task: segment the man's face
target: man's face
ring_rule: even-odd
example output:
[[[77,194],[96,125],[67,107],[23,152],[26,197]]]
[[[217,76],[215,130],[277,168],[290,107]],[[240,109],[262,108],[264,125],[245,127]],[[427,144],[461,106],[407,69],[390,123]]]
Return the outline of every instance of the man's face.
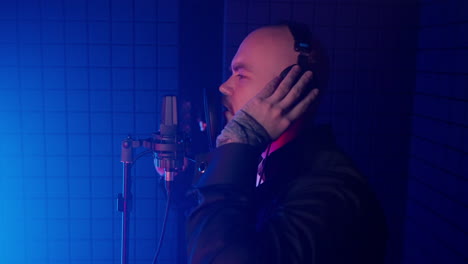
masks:
[[[294,41],[292,36],[287,27],[269,27],[259,29],[253,32],[244,39],[232,61],[231,65],[232,75],[219,88],[220,92],[224,95],[223,102],[227,109],[226,117],[229,121],[235,113],[239,110],[269,82],[283,71],[288,66],[296,63],[297,58],[297,54],[294,50]]]

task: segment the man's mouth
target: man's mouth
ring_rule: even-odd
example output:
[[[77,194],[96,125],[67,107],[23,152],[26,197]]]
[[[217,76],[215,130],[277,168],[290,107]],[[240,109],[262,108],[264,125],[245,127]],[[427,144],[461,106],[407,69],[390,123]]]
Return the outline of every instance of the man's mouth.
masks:
[[[222,104],[224,109],[223,110],[224,115],[227,121],[230,121],[232,118],[234,114],[232,110],[231,104],[225,99],[225,96],[222,100]]]

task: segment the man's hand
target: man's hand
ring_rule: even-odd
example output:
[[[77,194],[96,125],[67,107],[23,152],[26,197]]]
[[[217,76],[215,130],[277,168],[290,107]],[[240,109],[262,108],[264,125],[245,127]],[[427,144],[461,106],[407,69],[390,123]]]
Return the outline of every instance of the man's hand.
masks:
[[[306,91],[307,87],[313,76],[312,72],[308,71],[303,74],[295,84],[294,83],[301,71],[299,66],[295,65],[282,81],[280,77],[274,79],[262,90],[254,97],[242,107],[241,111],[245,112],[255,119],[259,124],[263,126],[270,136],[271,140],[275,140],[289,127],[291,123],[299,118],[307,110],[318,94],[318,89],[313,89],[310,91]]]

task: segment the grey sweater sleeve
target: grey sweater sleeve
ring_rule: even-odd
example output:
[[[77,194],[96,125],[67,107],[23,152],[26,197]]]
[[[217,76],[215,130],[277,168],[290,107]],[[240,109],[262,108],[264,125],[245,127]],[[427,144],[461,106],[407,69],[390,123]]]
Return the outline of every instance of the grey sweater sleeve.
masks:
[[[271,139],[268,133],[263,126],[258,123],[255,119],[244,111],[240,110],[235,115],[232,120],[228,122],[228,123],[217,138],[216,144],[218,148],[219,147],[225,144],[230,143],[242,143],[250,145],[256,148],[264,149],[271,141]]]

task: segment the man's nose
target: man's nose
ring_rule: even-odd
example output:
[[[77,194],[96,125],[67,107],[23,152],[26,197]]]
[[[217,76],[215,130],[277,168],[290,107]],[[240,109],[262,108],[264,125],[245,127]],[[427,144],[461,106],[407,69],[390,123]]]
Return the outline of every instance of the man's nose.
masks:
[[[229,82],[230,78],[229,79],[224,82],[224,83],[219,86],[219,91],[224,95],[231,95],[233,90]]]

